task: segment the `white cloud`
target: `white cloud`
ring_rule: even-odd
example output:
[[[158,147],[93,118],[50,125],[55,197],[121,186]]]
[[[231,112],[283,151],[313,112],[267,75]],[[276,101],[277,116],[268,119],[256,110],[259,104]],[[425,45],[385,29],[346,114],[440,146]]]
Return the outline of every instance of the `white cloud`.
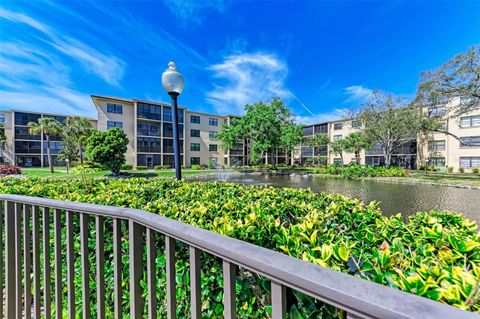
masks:
[[[347,109],[341,108],[337,108],[330,112],[320,114],[311,116],[300,116],[298,115],[294,116],[294,121],[299,124],[305,124],[305,125],[318,123],[322,123],[326,122],[339,120],[345,117],[345,116],[348,111]]]
[[[252,103],[261,100],[266,100],[276,96],[286,98],[293,98],[292,93],[286,88],[284,83],[288,73],[288,66],[274,55],[260,52],[261,53],[246,53],[227,56],[221,63],[210,66],[208,69],[212,71],[214,76],[218,81],[214,84],[214,88],[211,92],[207,93],[206,100],[215,107],[217,112],[222,113],[230,113],[239,114],[243,113],[245,104]]]
[[[214,10],[218,12],[224,12],[225,8],[225,2],[221,0],[165,0],[164,3],[166,7],[167,7],[171,14],[175,16],[182,26],[187,26],[191,27],[191,24],[195,24],[198,25],[202,23],[205,17],[204,11],[207,10],[211,11]]]
[[[51,27],[33,18],[26,15],[2,9],[0,12],[0,17],[15,23],[22,23],[38,31],[44,36],[41,40],[55,48],[59,52],[81,64],[83,68],[96,75],[109,84],[115,86],[119,86],[119,82],[122,78],[124,73],[125,63],[121,60],[109,53],[103,53],[78,40],[75,40],[70,37],[57,32]]]
[[[367,101],[368,100],[372,97],[374,90],[371,89],[360,85],[353,85],[355,86],[350,86],[345,88],[345,92],[348,96],[348,97],[345,101],[345,102],[350,103],[354,102],[360,104]]]

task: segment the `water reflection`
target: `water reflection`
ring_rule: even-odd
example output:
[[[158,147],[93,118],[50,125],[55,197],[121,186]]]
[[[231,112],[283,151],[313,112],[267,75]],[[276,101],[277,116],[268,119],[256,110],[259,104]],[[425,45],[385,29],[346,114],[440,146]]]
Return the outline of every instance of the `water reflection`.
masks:
[[[309,188],[316,192],[338,193],[367,202],[374,200],[381,201],[380,206],[386,215],[400,213],[405,216],[414,212],[433,209],[457,211],[463,213],[467,218],[475,220],[480,223],[480,190],[475,190],[440,186],[424,185],[397,184],[360,180],[351,180],[321,176],[305,175],[265,175],[242,173],[225,173],[197,176],[193,179],[214,181],[233,182],[254,185],[269,185],[277,187]]]

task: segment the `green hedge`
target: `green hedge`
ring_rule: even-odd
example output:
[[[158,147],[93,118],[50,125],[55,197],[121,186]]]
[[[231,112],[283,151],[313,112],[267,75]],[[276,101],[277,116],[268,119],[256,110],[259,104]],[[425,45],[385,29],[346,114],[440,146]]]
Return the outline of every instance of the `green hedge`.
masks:
[[[309,190],[248,186],[229,183],[210,183],[179,181],[164,179],[88,180],[86,184],[74,180],[2,178],[0,182],[0,192],[142,209],[271,249],[333,269],[472,311],[480,311],[479,289],[480,275],[480,236],[476,224],[456,213],[432,211],[415,213],[404,222],[401,216],[384,217],[375,202],[366,205],[358,200],[324,193],[318,194]],[[237,311],[240,318],[265,318],[269,310],[269,283],[264,279],[240,269],[237,284]],[[210,318],[223,318],[221,261],[205,253],[202,256],[202,292],[204,316]],[[288,292],[289,318],[344,318],[344,313],[296,292]],[[177,262],[178,306],[177,313],[180,318],[189,317],[188,270],[188,247],[177,243]],[[157,253],[157,296],[159,303],[160,317],[165,317],[165,276],[162,238],[158,238]],[[106,244],[106,290],[112,290],[111,244]],[[128,280],[124,280],[124,308],[128,308]],[[111,225],[106,222],[106,243],[111,243]],[[110,291],[107,298],[108,312],[112,309],[112,295]],[[126,233],[123,240],[124,250],[128,250],[128,237]],[[96,246],[91,242],[92,261]],[[127,274],[128,264],[123,268]]]
[[[372,166],[365,166],[354,164],[350,164],[342,166],[335,164],[319,167],[314,169],[314,173],[320,174],[341,175],[348,178],[355,177],[399,177],[406,176],[407,172],[405,169],[397,167],[391,167],[387,168],[380,166],[376,167]]]

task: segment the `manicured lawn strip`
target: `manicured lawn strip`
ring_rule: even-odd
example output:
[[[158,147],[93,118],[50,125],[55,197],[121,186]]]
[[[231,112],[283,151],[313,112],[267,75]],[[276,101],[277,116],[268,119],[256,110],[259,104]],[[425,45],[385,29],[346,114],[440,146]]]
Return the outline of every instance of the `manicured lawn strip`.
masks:
[[[80,175],[74,173],[73,169],[70,169],[68,175],[65,167],[55,167],[54,174],[50,173],[48,166],[44,168],[22,168],[22,173],[28,177],[53,177],[66,179],[70,179],[74,178],[76,179],[80,178]],[[132,170],[122,171],[122,173],[125,173],[134,177],[166,177],[175,176],[175,171],[170,169],[166,170]],[[182,169],[182,175],[185,176],[198,175],[211,173],[218,172],[218,170],[200,170]],[[87,174],[88,177],[95,178],[105,177],[111,174],[111,172],[107,170],[102,170]]]
[[[480,235],[476,223],[464,219],[461,214],[434,211],[412,214],[405,223],[400,216],[384,217],[375,202],[367,205],[355,199],[323,193],[318,194],[309,190],[250,186],[228,183],[195,182],[161,178],[141,179],[89,179],[85,181],[49,178],[35,179],[2,178],[0,182],[0,192],[142,209],[271,249],[326,267],[472,311],[480,311],[480,302],[476,283],[480,281]],[[264,318],[268,307],[268,281],[241,269],[237,283],[237,312],[241,318]],[[209,318],[222,318],[222,290],[221,261],[206,254],[202,254],[202,291],[205,315]],[[331,307],[294,292],[288,310],[293,317],[299,313],[305,318],[343,318],[344,314]],[[184,289],[188,286],[188,246],[177,245],[178,317],[188,316],[189,298]],[[159,267],[164,266],[163,245],[160,237],[157,249]],[[165,287],[159,283],[157,294],[158,300],[165,300]],[[107,223],[106,244],[111,242],[111,225]],[[111,267],[106,268],[106,283],[112,282]],[[112,247],[107,244],[106,261],[108,265]],[[159,271],[159,282],[165,282],[165,272]],[[124,249],[128,252],[128,241],[125,229]],[[128,265],[124,265],[124,278],[127,278]],[[91,250],[94,259],[95,244],[93,239]],[[165,317],[165,308],[160,308],[161,317]],[[107,301],[110,309],[112,294]],[[128,290],[124,299],[128,304]],[[93,228],[90,237],[94,238]]]

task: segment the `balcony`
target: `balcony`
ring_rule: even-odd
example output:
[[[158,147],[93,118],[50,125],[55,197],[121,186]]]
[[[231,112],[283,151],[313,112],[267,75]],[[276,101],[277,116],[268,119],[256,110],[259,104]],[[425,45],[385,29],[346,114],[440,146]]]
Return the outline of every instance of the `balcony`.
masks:
[[[268,279],[270,288],[271,319],[286,319],[287,289],[293,289],[343,310],[347,313],[347,318],[375,318],[476,319],[477,315],[454,307],[328,269],[270,250],[141,210],[70,202],[23,196],[1,194],[0,198],[3,202],[0,221],[0,236],[4,232],[5,242],[0,241],[1,251],[6,253],[0,255],[0,278],[5,278],[4,302],[0,304],[0,317],[5,313],[5,318],[19,318],[26,313],[37,318],[50,316],[54,307],[58,318],[67,315],[70,319],[82,314],[83,318],[91,318],[90,300],[96,299],[95,311],[98,318],[105,318],[107,311],[118,319],[129,315],[133,319],[143,318],[146,309],[149,318],[158,318],[156,291],[163,284],[167,290],[163,301],[168,319],[176,318],[177,295],[189,295],[191,318],[202,318],[201,276],[202,254],[207,253],[221,260],[223,267],[223,313],[225,318],[236,319],[236,281],[239,268],[248,272]],[[176,284],[176,242],[188,246],[190,277],[188,286]],[[156,261],[158,256],[154,236],[165,238],[162,252],[166,262],[159,266]],[[166,269],[166,281],[161,284],[157,282],[156,266]],[[105,283],[105,269],[113,270],[113,281],[111,285]],[[122,302],[123,294],[128,291],[129,303]],[[128,241],[128,248],[121,249],[123,241]],[[77,263],[81,265],[79,274],[74,271]],[[112,304],[106,302],[106,296],[112,296]],[[112,254],[105,254],[107,246],[112,250]],[[75,296],[80,294],[82,298],[76,302]],[[81,285],[81,291],[75,291],[77,285]],[[128,280],[128,287],[121,284]],[[30,247],[26,252],[22,247]],[[66,272],[61,270],[66,266]]]

